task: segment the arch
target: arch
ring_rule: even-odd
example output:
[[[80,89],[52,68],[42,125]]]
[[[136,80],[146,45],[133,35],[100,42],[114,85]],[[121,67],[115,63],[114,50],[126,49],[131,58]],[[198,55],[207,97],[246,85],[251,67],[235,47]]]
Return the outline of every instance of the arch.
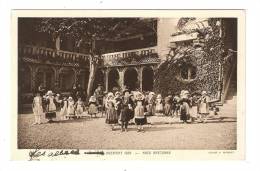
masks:
[[[23,66],[19,67],[18,78],[18,82],[19,88],[21,92],[26,93],[31,92],[32,80],[31,78],[32,74],[32,68],[28,65],[21,65]]]
[[[119,87],[119,73],[117,69],[111,69],[108,74],[108,91],[113,91],[111,90],[115,87]]]
[[[133,90],[137,90],[135,89],[139,88],[138,81],[138,73],[136,69],[134,68],[127,68],[124,73],[124,85],[129,89],[132,91]]]
[[[61,91],[70,91],[75,83],[75,70],[73,68],[69,68],[67,67],[65,68],[61,68],[60,71],[59,82]]]
[[[98,84],[101,84],[103,88],[104,86],[104,73],[102,69],[100,68],[98,68],[95,74],[95,79],[93,89],[94,91],[98,86]]]
[[[89,77],[89,71],[87,70],[80,70],[79,74],[78,75],[78,83],[76,84],[80,84],[83,89],[86,89],[88,83]]]
[[[55,85],[55,71],[52,67],[48,66],[38,66],[40,67],[36,68],[36,85],[37,87],[41,84],[49,90],[53,90]]]
[[[142,90],[145,91],[152,91],[153,89],[154,76],[154,72],[152,68],[153,67],[148,66],[150,67],[147,66],[143,68],[142,75]]]

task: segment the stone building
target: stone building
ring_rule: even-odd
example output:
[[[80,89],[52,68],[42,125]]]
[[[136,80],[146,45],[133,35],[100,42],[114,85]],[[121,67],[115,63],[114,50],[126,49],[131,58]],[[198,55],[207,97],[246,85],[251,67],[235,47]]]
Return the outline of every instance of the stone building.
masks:
[[[212,101],[223,103],[227,98],[231,98],[236,95],[236,90],[237,82],[236,78],[237,58],[236,54],[237,48],[237,22],[235,18],[182,18],[178,20],[177,29],[170,37],[169,43],[169,52],[166,60],[160,64],[155,80],[156,84],[154,90],[165,95],[170,94],[180,93],[181,90],[188,90],[192,93],[199,93],[204,90],[207,91]]]
[[[207,44],[205,35],[202,37],[201,30],[213,29],[211,19],[179,18],[161,18],[152,21],[156,23],[156,31],[143,33],[124,37],[124,38],[100,42],[98,47],[106,49],[105,50],[96,73],[96,78],[94,84],[94,89],[101,83],[106,91],[111,91],[115,86],[119,89],[123,89],[127,87],[132,90],[138,89],[144,91],[155,91],[163,94],[167,94],[165,87],[172,92],[176,92],[182,89],[189,89],[192,91],[205,89],[211,92],[213,99],[224,99],[228,96],[229,88],[236,93],[236,52],[236,19],[216,19],[213,23],[217,26],[218,32],[224,43],[219,49],[213,52],[220,52],[215,59],[206,60],[210,54],[205,55],[201,48],[213,46]],[[58,37],[54,38],[45,33],[38,33],[32,30],[35,23],[28,20],[19,20],[18,25],[18,86],[19,104],[31,103],[32,95],[33,91],[41,84],[48,89],[65,94],[70,92],[73,84],[80,84],[86,90],[89,74],[89,60],[88,49],[90,45],[86,44],[78,46],[70,35],[66,35],[62,40]],[[186,67],[180,67],[172,71],[172,75],[160,73],[160,68],[170,62],[170,58],[173,62],[179,59],[190,60],[190,63],[183,63]],[[159,75],[167,78],[172,81],[165,83],[166,82],[157,83]],[[199,84],[204,74],[210,70],[206,77],[213,78]],[[224,56],[230,65],[219,60],[214,60]]]

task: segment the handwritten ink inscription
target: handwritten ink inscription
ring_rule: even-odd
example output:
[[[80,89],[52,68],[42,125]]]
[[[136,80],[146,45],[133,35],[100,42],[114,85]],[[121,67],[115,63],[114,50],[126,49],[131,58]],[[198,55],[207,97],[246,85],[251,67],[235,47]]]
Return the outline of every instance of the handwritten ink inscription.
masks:
[[[58,150],[53,152],[51,151],[52,152],[43,151],[39,149],[36,149],[29,152],[29,158],[30,162],[32,160],[39,160],[40,157],[55,157],[65,155],[79,155],[80,153],[79,149],[73,150]]]
[[[69,155],[80,155],[80,151],[79,149],[73,150],[64,150],[50,151],[46,151],[38,149],[34,149],[34,150],[29,151],[29,161],[36,160],[40,160],[40,157],[53,157]],[[84,152],[83,154],[88,155],[92,155],[94,154],[98,155],[102,155],[106,154],[102,151],[93,151],[89,152]]]

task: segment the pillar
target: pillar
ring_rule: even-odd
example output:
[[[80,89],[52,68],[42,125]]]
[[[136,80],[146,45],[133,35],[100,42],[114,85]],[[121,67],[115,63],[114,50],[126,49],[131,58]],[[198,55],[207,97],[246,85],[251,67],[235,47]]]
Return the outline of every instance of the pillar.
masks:
[[[36,91],[36,85],[37,87],[36,82],[36,77],[37,73],[36,66],[32,66],[31,73],[31,90],[33,93],[35,89]]]
[[[121,68],[119,70],[119,82],[118,82],[121,90],[125,89],[124,88],[124,77],[125,69]]]
[[[61,90],[60,83],[60,69],[58,68],[54,68],[54,91],[57,92],[60,90]]]
[[[105,71],[104,77],[105,87],[105,91],[108,92],[108,79],[109,71],[107,68]]]
[[[75,69],[74,70],[74,84],[78,83],[78,82],[79,78],[78,80],[79,75],[79,71]]]
[[[143,77],[142,79],[143,75],[142,72],[143,74],[143,66],[142,66],[138,68],[138,78],[140,89],[140,91],[142,91]]]

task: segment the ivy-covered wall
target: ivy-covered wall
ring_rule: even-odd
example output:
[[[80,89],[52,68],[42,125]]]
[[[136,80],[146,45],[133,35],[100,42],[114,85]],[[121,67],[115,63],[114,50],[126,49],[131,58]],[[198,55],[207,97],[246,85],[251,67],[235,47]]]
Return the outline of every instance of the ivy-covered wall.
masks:
[[[198,41],[203,42],[203,46],[190,46],[184,45],[187,47],[180,47],[181,50],[175,52],[175,55],[170,58],[166,61],[161,64],[157,70],[155,76],[154,92],[160,93],[164,96],[170,93],[173,94],[178,93],[182,90],[189,90],[191,94],[197,92],[199,93],[204,90],[208,92],[211,99],[217,99],[218,95],[218,91],[221,90],[221,81],[220,76],[222,75],[221,66],[223,63],[222,57],[224,52],[222,38],[221,39],[220,27],[217,23],[218,19],[210,19],[209,22],[210,27],[197,30],[190,30],[191,33],[195,31],[199,32],[199,37]],[[188,65],[196,66],[196,77],[190,81],[180,79],[180,69]],[[182,32],[184,33],[190,32],[186,30]]]

